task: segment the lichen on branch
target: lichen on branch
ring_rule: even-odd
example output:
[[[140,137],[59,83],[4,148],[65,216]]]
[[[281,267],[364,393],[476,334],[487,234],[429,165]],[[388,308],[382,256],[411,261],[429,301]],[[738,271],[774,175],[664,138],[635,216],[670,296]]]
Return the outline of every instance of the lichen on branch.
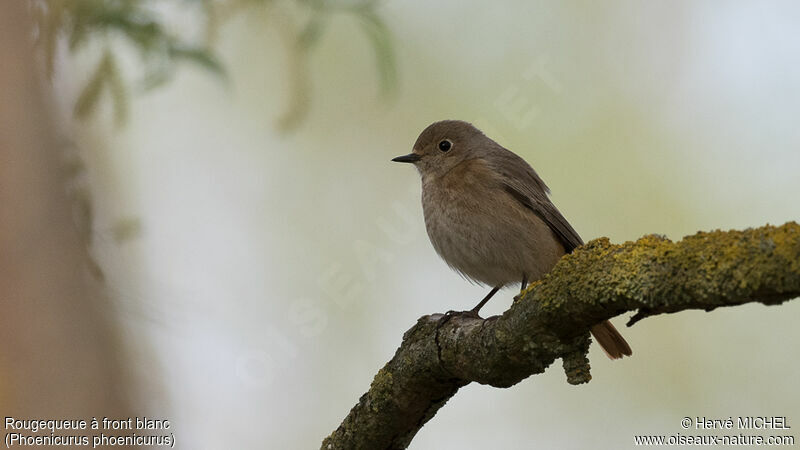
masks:
[[[394,357],[378,372],[371,386],[336,430],[322,442],[322,449],[398,449],[407,447],[417,432],[462,386],[474,382],[507,388],[534,374],[541,373],[557,359],[562,359],[568,382],[578,384],[590,381],[588,354],[590,326],[629,311],[637,311],[627,325],[653,315],[695,309],[710,311],[721,306],[731,306],[754,302],[772,305],[800,296],[800,225],[791,222],[779,227],[768,226],[740,231],[700,232],[676,242],[654,235],[617,245],[604,238],[593,240],[562,259],[546,277],[530,285],[503,315],[482,319],[463,314],[448,316],[437,314],[422,317],[405,335]]]

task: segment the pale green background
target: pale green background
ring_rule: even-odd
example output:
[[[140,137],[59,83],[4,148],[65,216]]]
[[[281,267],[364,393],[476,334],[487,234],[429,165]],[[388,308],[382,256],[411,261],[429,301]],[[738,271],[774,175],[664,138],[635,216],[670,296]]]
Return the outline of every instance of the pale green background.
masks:
[[[780,224],[800,217],[800,135],[797,120],[800,109],[800,8],[795,2],[512,2],[508,3],[389,1],[379,10],[394,34],[399,78],[395,102],[380,101],[373,50],[350,18],[338,15],[311,56],[311,113],[296,132],[284,136],[274,124],[287,102],[286,48],[270,18],[238,18],[223,28],[218,49],[230,73],[227,84],[193,68],[184,68],[167,88],[133,99],[130,123],[120,130],[103,117],[72,132],[86,154],[98,212],[98,254],[138,355],[131,363],[150,386],[145,396],[154,414],[172,419],[179,449],[316,449],[366,390],[375,372],[392,356],[404,333],[422,314],[469,308],[487,291],[461,279],[435,255],[422,226],[418,176],[412,167],[388,162],[391,157],[407,153],[420,130],[435,119],[467,119],[530,162],[551,187],[555,203],[586,240],[606,235],[617,243],[654,232],[676,239],[696,231]],[[586,386],[567,385],[560,363],[508,390],[472,385],[460,391],[414,439],[412,449],[504,448],[628,448],[635,434],[691,434],[679,426],[683,416],[779,415],[800,428],[798,301],[779,307],[750,305],[707,313],[691,312],[652,318],[624,331],[635,357],[611,363],[595,345],[590,352],[594,379]],[[68,63],[56,85],[66,105],[75,98],[91,67]],[[141,219],[142,235],[121,245],[102,232],[129,215]],[[506,289],[486,307],[486,314],[506,309],[514,292]]]

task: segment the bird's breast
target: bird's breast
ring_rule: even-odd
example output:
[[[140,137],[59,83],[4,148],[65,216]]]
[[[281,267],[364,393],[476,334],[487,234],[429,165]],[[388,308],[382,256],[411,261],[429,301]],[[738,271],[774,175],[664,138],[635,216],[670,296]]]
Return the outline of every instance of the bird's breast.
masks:
[[[524,275],[530,280],[536,280],[552,268],[564,251],[548,226],[533,212],[525,207],[490,179],[481,180],[465,175],[461,180],[423,180],[422,203],[427,233],[434,248],[447,264],[470,279],[492,286],[503,285],[520,281]]]

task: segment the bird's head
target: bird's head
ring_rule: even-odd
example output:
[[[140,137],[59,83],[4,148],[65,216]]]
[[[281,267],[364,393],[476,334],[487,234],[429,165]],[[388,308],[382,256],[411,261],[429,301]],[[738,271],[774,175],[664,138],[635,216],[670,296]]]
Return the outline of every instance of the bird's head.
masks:
[[[391,161],[411,163],[416,166],[423,178],[431,176],[436,177],[444,174],[463,161],[480,157],[482,149],[489,147],[494,142],[468,122],[456,120],[444,120],[432,124],[425,128],[416,140],[411,153],[396,157]]]

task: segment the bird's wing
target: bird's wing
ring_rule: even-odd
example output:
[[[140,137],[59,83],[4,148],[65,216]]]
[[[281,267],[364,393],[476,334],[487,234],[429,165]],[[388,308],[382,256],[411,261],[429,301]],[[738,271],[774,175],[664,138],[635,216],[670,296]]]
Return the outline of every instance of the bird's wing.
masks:
[[[566,252],[570,253],[573,249],[583,244],[582,239],[553,204],[548,197],[549,190],[530,165],[520,157],[507,149],[500,147],[492,152],[493,169],[500,175],[500,180],[505,191],[536,214],[549,225],[564,247]]]

